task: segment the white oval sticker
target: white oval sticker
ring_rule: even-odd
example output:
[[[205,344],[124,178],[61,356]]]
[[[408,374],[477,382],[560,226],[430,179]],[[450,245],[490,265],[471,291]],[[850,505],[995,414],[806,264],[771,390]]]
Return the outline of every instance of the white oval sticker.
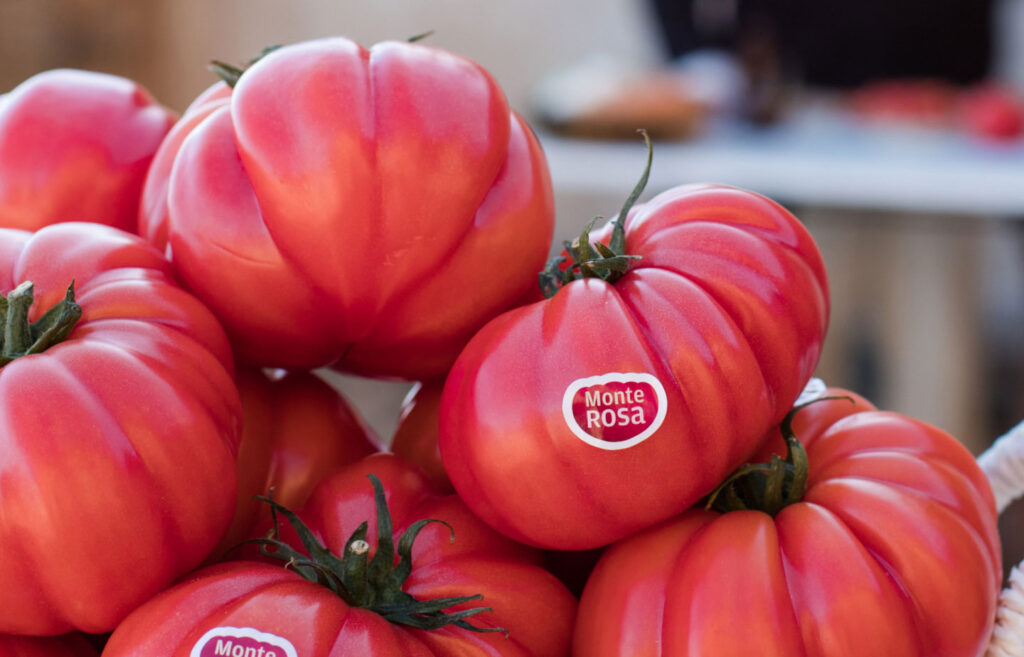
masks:
[[[241,628],[223,626],[211,629],[202,636],[193,647],[189,657],[297,657],[297,653],[292,643],[285,638],[249,627]]]
[[[634,446],[650,437],[661,425],[667,413],[667,398],[664,387],[656,377],[647,373],[622,373],[615,372],[575,380],[567,388],[563,397],[562,409],[564,418],[571,431],[586,443],[607,450],[619,450]]]

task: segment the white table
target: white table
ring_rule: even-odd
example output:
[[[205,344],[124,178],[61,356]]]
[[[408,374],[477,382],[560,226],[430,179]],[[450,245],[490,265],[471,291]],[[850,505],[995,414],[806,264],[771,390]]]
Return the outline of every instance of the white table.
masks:
[[[649,189],[655,192],[685,182],[719,182],[747,188],[791,204],[951,214],[1024,217],[1024,140],[1009,144],[988,143],[949,131],[863,124],[835,111],[814,107],[795,114],[787,122],[765,129],[727,123],[712,125],[701,137],[685,142],[656,142]],[[625,197],[642,170],[645,154],[642,140],[614,142],[569,139],[540,131],[539,137],[548,158],[555,187],[561,192],[580,193],[615,190]]]

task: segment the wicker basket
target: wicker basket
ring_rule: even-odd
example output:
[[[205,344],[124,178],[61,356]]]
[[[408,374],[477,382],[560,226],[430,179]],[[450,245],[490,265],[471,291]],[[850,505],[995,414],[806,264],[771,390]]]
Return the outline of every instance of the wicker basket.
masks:
[[[997,510],[1000,514],[1015,500],[1024,494],[1024,422],[1022,422],[998,440],[978,458],[978,462],[990,481],[995,495]],[[1012,568],[1007,588],[1001,592],[995,626],[986,657],[1024,657],[1024,561]]]

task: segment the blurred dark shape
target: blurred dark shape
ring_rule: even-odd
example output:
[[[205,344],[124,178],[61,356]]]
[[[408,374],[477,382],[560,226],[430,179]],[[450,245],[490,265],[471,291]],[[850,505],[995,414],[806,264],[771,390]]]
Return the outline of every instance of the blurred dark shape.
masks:
[[[703,48],[725,48],[741,56],[752,47],[765,58],[765,42],[773,43],[775,54],[785,78],[814,87],[848,88],[885,78],[933,78],[959,84],[975,83],[987,74],[992,54],[992,0],[653,0],[670,58]]]
[[[770,123],[778,118],[785,101],[785,77],[781,58],[783,54],[780,12],[775,11],[776,3],[754,2],[747,0],[654,0],[656,12],[671,59],[678,59],[694,51],[714,49],[727,51],[735,55],[746,77],[745,97],[740,109],[744,118],[760,124]]]
[[[534,118],[548,130],[572,137],[591,139],[637,139],[637,127],[642,126],[654,140],[683,140],[699,134],[718,97],[728,95],[720,89],[711,89],[701,83],[701,73],[695,65],[688,71],[678,67],[649,70],[637,65],[624,62],[606,54],[597,54],[550,72],[540,79],[533,90],[532,107]],[[713,62],[704,62],[704,69],[710,69],[716,83],[713,87],[728,88],[728,72]]]

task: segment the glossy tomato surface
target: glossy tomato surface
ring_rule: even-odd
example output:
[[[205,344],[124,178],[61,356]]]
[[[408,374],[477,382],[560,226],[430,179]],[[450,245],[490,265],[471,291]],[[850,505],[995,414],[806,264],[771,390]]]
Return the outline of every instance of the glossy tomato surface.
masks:
[[[134,235],[98,224],[68,223],[46,227],[35,233],[0,229],[0,287],[5,293],[30,280],[36,290],[29,318],[35,320],[62,298],[72,280],[83,315],[67,337],[44,351],[14,358],[0,370],[0,633],[57,634],[75,628],[94,633],[109,631],[133,608],[203,561],[228,526],[235,503],[235,452],[242,419],[230,348],[223,329],[200,302],[175,284],[169,263],[150,245]]]
[[[453,625],[431,631],[391,624],[376,613],[347,605],[339,596],[279,565],[241,561],[220,564],[197,572],[136,610],[113,634],[105,650],[104,657],[206,657],[229,641],[303,657],[382,657],[476,655],[499,657],[554,657],[568,654],[576,600],[554,577],[538,566],[540,554],[501,536],[476,519],[456,496],[437,496],[417,468],[388,453],[369,457],[320,483],[300,516],[337,555],[360,522],[369,521],[369,544],[377,545],[373,492],[366,475],[376,473],[383,485],[394,523],[395,540],[413,522],[430,517],[448,522],[455,534],[439,522],[427,525],[413,544],[411,573],[403,588],[421,600],[480,594],[484,598],[464,606],[493,608],[468,619],[477,627],[505,627],[509,633],[476,633]],[[232,638],[244,629],[245,637]]]
[[[156,102],[148,92],[131,80],[112,75],[81,70],[59,69],[34,75],[0,99],[0,227],[34,230],[56,222],[83,221],[102,223],[134,232],[143,182],[154,155],[177,116]]]
[[[936,427],[894,413],[878,411],[859,397],[855,407],[848,400],[820,401],[797,413],[793,430],[808,452],[809,476],[803,500],[782,509],[776,516],[752,510],[721,513],[696,509],[608,548],[585,587],[574,639],[574,654],[580,657],[737,657],[741,655],[839,657],[858,655],[972,657],[982,655],[991,632],[1001,580],[1000,551],[994,502],[988,482],[967,449]]]
[[[139,204],[136,229],[139,234],[162,250],[168,251],[168,193],[174,160],[184,141],[200,122],[216,109],[229,105],[232,89],[223,81],[211,86],[194,99],[168,133],[155,153],[144,183]]]
[[[974,137],[994,141],[1013,142],[1019,139],[1024,130],[1024,101],[1014,89],[1008,87],[991,84],[978,86],[965,91],[960,97],[957,109],[957,119],[961,128]]]
[[[625,223],[625,253],[638,257],[614,284],[595,278],[571,281],[549,299],[504,313],[484,327],[465,348],[445,381],[440,414],[440,450],[450,479],[467,504],[490,524],[513,538],[547,548],[578,551],[606,544],[683,511],[753,453],[770,427],[784,416],[815,368],[826,329],[829,305],[826,275],[818,249],[806,229],[785,209],[765,197],[736,188],[703,185],[677,187],[632,210]]]
[[[270,507],[255,496],[266,496],[272,488],[275,500],[286,507],[299,508],[304,505],[313,489],[323,476],[382,449],[380,443],[342,394],[315,374],[303,371],[266,373],[248,368],[240,368],[236,376],[243,409],[243,430],[238,452],[238,502],[231,528],[221,543],[221,550],[228,550],[246,538],[261,519],[269,519]]]
[[[223,321],[241,357],[258,365],[305,369],[335,363],[339,368],[366,375],[420,379],[443,376],[466,340],[489,319],[510,306],[533,284],[548,252],[553,228],[553,202],[547,165],[532,131],[511,111],[497,83],[477,64],[435,47],[386,41],[367,49],[342,37],[281,47],[247,69],[229,95],[224,85],[213,86],[186,114],[149,178],[139,232],[168,248],[184,281]],[[494,275],[481,275],[481,264],[496,258],[501,262]]]

